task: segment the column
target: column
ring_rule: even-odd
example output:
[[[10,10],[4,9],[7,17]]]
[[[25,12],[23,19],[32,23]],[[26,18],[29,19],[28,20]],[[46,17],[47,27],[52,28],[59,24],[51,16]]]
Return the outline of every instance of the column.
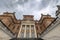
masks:
[[[30,26],[30,39],[31,37],[31,24]]]
[[[26,37],[26,24],[25,26],[24,37],[25,39]]]
[[[34,25],[35,37],[37,38],[36,30],[35,25]]]
[[[20,36],[21,34],[22,24],[21,26],[18,34],[18,38],[22,37]]]

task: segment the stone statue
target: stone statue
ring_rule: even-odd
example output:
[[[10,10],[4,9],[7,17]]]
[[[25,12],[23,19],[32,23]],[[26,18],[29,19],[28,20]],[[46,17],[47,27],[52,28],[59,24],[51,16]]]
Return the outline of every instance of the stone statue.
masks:
[[[57,5],[58,10],[60,10],[60,5]]]

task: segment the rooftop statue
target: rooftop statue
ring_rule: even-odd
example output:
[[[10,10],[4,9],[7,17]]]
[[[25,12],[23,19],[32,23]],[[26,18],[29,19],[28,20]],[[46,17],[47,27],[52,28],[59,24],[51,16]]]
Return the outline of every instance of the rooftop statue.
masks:
[[[60,5],[57,5],[58,10],[60,10]]]

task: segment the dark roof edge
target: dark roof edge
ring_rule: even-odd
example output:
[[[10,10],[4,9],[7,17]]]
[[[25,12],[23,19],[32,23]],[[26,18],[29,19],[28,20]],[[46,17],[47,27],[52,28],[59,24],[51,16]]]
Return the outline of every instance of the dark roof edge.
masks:
[[[4,23],[0,20],[3,25],[14,35],[15,35]]]

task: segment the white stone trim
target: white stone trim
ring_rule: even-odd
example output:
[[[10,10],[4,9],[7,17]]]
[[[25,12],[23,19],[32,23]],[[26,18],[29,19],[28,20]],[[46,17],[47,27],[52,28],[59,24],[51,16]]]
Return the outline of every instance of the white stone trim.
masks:
[[[25,26],[24,37],[25,39],[26,37],[26,24]]]

